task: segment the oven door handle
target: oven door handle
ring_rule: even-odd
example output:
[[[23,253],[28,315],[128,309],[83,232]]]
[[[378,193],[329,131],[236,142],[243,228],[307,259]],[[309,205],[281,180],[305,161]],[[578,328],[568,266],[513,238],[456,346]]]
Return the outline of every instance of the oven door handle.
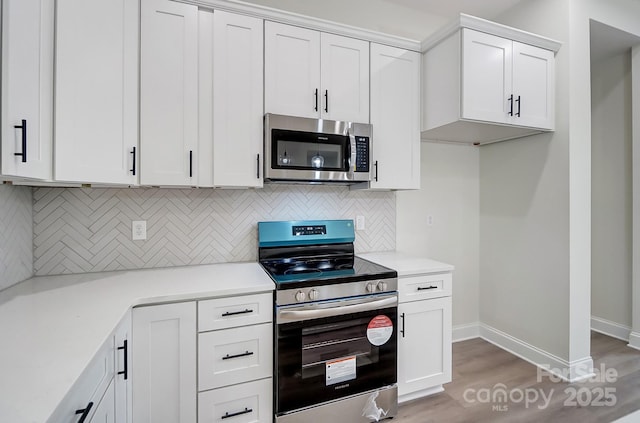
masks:
[[[383,308],[396,306],[398,302],[397,295],[373,301],[368,301],[363,303],[308,310],[280,310],[277,315],[278,323],[290,322],[321,318],[337,316],[354,313],[370,311]]]

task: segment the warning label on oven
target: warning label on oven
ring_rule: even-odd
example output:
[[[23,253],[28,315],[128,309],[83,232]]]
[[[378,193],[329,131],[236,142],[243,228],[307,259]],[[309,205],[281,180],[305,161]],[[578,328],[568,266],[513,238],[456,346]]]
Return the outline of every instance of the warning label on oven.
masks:
[[[393,331],[393,324],[390,318],[384,315],[378,315],[371,320],[368,325],[367,332],[367,337],[370,343],[375,346],[379,346],[385,344],[391,338]]]
[[[326,386],[328,386],[357,378],[356,377],[356,355],[326,362]]]

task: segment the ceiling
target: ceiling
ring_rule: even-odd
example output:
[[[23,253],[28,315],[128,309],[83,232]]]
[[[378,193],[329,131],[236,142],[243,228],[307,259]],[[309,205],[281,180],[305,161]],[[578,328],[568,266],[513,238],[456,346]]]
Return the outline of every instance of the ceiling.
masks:
[[[496,16],[522,1],[523,0],[420,0],[385,0],[386,2],[406,7],[417,10],[421,12],[435,15],[443,17],[449,20],[455,18],[460,12],[480,17],[487,18]]]

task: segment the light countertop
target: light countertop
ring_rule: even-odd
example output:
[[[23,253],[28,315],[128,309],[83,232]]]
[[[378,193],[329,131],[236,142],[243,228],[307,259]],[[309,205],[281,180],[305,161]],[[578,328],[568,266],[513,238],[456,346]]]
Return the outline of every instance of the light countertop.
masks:
[[[275,288],[274,283],[257,263],[229,263],[223,264],[57,276],[35,277],[0,292],[0,421],[13,423],[32,422],[42,423],[46,421],[126,313],[132,306],[271,291]]]
[[[452,272],[455,266],[426,258],[400,252],[392,251],[380,252],[358,254],[358,256],[386,267],[392,268],[398,272],[398,276],[405,276],[445,272]]]

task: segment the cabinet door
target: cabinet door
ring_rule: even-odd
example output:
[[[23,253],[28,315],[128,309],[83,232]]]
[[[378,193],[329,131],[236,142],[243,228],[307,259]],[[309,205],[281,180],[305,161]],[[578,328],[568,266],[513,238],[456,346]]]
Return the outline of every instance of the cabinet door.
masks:
[[[116,418],[114,403],[115,405],[115,391],[114,382],[112,382],[107,389],[104,395],[97,406],[93,415],[88,421],[90,423],[121,423],[121,421]]]
[[[2,0],[2,64],[1,149],[1,174],[38,179],[50,179],[52,175],[53,100],[54,2],[49,0]],[[26,156],[16,155],[23,153],[23,136],[26,143]],[[25,121],[27,128],[22,128]]]
[[[398,392],[399,396],[410,394],[417,391],[430,388],[451,381],[451,297],[442,298],[404,303],[399,304],[398,312],[400,317],[400,326],[404,333],[399,336],[398,349]]]
[[[134,308],[132,312],[133,331],[133,349],[132,376],[135,381],[133,388],[133,421],[141,423],[196,423],[196,307],[195,302],[178,303]]]
[[[513,124],[552,130],[554,126],[555,114],[554,104],[555,92],[555,59],[552,51],[547,50],[516,42],[513,42],[513,82],[514,108]]]
[[[321,33],[321,118],[326,119],[366,123],[369,123],[369,42],[330,34]]]
[[[198,21],[197,6],[165,0],[142,0],[141,15],[141,46],[140,155],[140,182],[144,185],[188,186],[196,184],[196,176],[198,124]]]
[[[496,36],[467,29],[462,29],[462,90],[461,117],[465,119],[504,123],[508,122],[512,104],[510,99],[512,83],[512,41]]]
[[[138,71],[139,5],[137,0],[57,0],[56,5],[56,53],[55,144],[55,180],[95,183],[135,184],[133,153],[138,144]]]
[[[263,23],[261,19],[218,11],[214,11],[213,59],[213,184],[217,186],[262,187],[261,157],[263,138]]]
[[[121,423],[128,423],[132,422],[132,416],[131,365],[132,361],[131,350],[131,316],[129,312],[117,327],[115,333],[115,372],[114,377],[116,422]]]
[[[420,53],[371,43],[371,122],[373,126],[372,146],[373,154],[371,189],[419,189],[420,185]]]
[[[279,114],[316,118],[320,116],[320,33],[312,30],[271,22],[265,22],[265,60],[264,64],[265,96],[265,112]]]

